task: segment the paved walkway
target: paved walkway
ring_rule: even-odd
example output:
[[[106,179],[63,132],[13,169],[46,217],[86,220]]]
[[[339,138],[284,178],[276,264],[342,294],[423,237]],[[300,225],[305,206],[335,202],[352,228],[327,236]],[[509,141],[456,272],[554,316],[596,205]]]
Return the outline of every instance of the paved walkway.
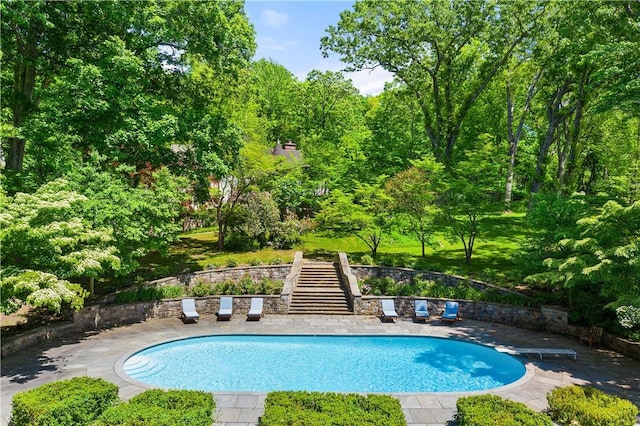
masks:
[[[0,425],[7,426],[10,417],[12,396],[17,392],[33,388],[48,382],[83,375],[103,378],[118,385],[122,399],[127,399],[146,389],[124,379],[121,366],[125,355],[151,344],[166,340],[198,335],[239,333],[260,334],[357,334],[450,336],[493,346],[509,345],[523,347],[569,348],[578,351],[577,361],[566,357],[522,358],[528,368],[525,378],[513,384],[492,392],[506,398],[523,402],[539,412],[547,407],[546,394],[554,388],[574,384],[588,384],[631,400],[640,407],[640,361],[629,359],[610,351],[582,346],[576,340],[553,334],[529,331],[503,325],[466,320],[452,325],[443,324],[436,320],[426,324],[403,320],[393,323],[382,323],[379,318],[360,316],[267,316],[258,322],[247,322],[245,316],[237,315],[228,322],[217,322],[215,316],[203,316],[198,324],[184,324],[178,319],[157,319],[85,335],[69,336],[61,340],[31,348],[2,360],[1,381]],[[392,395],[400,399],[408,424],[412,426],[454,425],[455,403],[460,393],[402,393]],[[265,393],[215,393],[217,409],[215,415],[216,426],[254,426],[263,412]]]

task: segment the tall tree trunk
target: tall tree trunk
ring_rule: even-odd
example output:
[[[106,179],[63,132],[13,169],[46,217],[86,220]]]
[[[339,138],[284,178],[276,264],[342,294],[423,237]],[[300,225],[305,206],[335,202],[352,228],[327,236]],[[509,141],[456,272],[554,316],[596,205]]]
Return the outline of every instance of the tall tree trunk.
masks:
[[[547,114],[547,129],[544,138],[541,142],[538,152],[535,174],[531,185],[530,194],[536,194],[541,190],[544,178],[545,170],[545,165],[549,150],[554,140],[559,125],[565,120],[566,116],[560,109],[564,95],[569,92],[569,81],[566,81],[561,87],[557,88],[548,102],[546,110]]]
[[[557,172],[558,192],[563,193],[571,192],[569,186],[572,181],[573,174],[577,166],[576,162],[577,160],[578,142],[581,136],[582,122],[584,107],[587,102],[586,95],[586,88],[588,84],[589,76],[589,71],[585,68],[582,72],[575,105],[570,109],[574,114],[573,122],[571,127],[566,126],[565,137],[561,149],[558,150],[558,168]]]
[[[36,81],[36,74],[37,48],[35,41],[29,40],[24,40],[18,36],[18,50],[17,57],[14,64],[14,77],[12,107],[13,125],[18,130],[23,124],[25,117],[32,108],[34,92]],[[26,144],[24,139],[19,137],[11,137],[9,140],[9,148],[7,165],[7,169],[18,172],[22,170],[25,148]]]
[[[535,87],[541,75],[540,69],[534,76],[528,88],[527,94],[523,108],[518,119],[517,127],[515,126],[514,111],[515,109],[511,93],[511,88],[510,81],[507,79],[506,88],[507,114],[507,124],[509,147],[509,163],[507,173],[505,188],[505,196],[504,200],[506,209],[509,210],[511,205],[512,197],[514,175],[514,171],[518,145],[521,138],[523,127],[530,108],[531,102],[535,94]]]

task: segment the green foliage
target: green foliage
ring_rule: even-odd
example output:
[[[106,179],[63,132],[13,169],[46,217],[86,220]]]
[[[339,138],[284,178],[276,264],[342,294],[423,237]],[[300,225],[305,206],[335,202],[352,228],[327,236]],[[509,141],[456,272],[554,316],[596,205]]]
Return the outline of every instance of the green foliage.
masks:
[[[364,242],[371,251],[371,255],[375,257],[383,235],[389,230],[393,214],[390,208],[390,198],[379,185],[360,184],[353,193],[346,193],[340,190],[334,190],[321,204],[321,210],[315,218],[320,228],[336,235],[354,235]]]
[[[616,313],[619,322],[621,326],[625,328],[630,330],[630,336],[633,340],[640,341],[640,308],[631,305],[629,306],[621,306],[616,309]]]
[[[372,276],[368,277],[361,281],[360,288],[362,294],[365,295],[369,295],[369,294],[377,296],[386,295],[397,295],[397,289],[398,285],[396,283],[392,278],[388,277],[380,277]]]
[[[114,299],[114,303],[129,303],[167,299],[174,299],[182,297],[185,294],[182,286],[170,286],[151,287],[149,286],[139,286],[135,289],[122,291],[116,294]]]
[[[284,284],[282,281],[277,281],[266,277],[262,277],[259,282],[254,281],[249,275],[245,275],[239,280],[235,280],[231,279],[223,281],[214,285],[209,294],[230,295],[254,295],[261,294],[265,295],[280,294]]]
[[[537,413],[526,406],[525,404],[504,399],[496,395],[475,395],[473,396],[462,397],[457,400],[457,416],[461,426],[484,426],[488,425],[501,426],[551,426],[554,424],[549,417],[542,413]]]
[[[226,262],[226,267],[231,268],[237,267],[238,266],[238,262],[234,259],[233,258],[229,258]]]
[[[639,256],[640,252],[637,241],[640,234],[640,202],[624,207],[613,201],[608,201],[592,216],[586,210],[575,223],[570,235],[556,235],[553,245],[548,248],[550,256],[543,261],[548,271],[531,275],[525,279],[529,282],[544,282],[569,290],[577,302],[589,295],[597,305],[605,305],[609,309],[624,305],[626,301],[636,299],[640,291]],[[576,302],[572,308],[577,308],[573,318],[582,316],[589,317],[594,305],[588,302],[581,306]]]
[[[182,204],[186,199],[183,189],[188,182],[171,174],[168,169],[150,172],[145,176],[146,182],[133,187],[124,177],[115,177],[107,172],[100,172],[89,166],[75,170],[70,177],[77,190],[86,196],[87,200],[83,205],[83,210],[93,225],[109,229],[113,237],[113,243],[117,248],[122,261],[122,274],[131,272],[139,266],[138,259],[151,252],[157,252],[161,255],[166,255],[172,243],[176,241],[182,229],[177,220],[182,208]]]
[[[215,294],[215,287],[212,283],[204,282],[200,281],[194,286],[190,288],[189,293],[190,296],[198,297],[202,297]]]
[[[93,425],[96,426],[114,426],[118,425],[127,426],[170,426],[177,425],[210,426],[215,405],[212,394],[200,391],[180,390],[172,390],[166,391],[153,388],[133,397],[128,403],[123,403],[106,410]]]
[[[492,288],[481,290],[467,283],[460,283],[454,286],[446,285],[439,281],[435,281],[416,279],[409,283],[397,283],[390,277],[379,277],[371,276],[359,282],[361,287],[361,291],[363,295],[387,296],[414,296],[490,302],[507,304],[521,306],[528,306],[532,304],[532,300],[514,293],[508,293]]]
[[[374,263],[374,259],[369,255],[367,254],[360,257],[359,263],[363,265],[373,265]]]
[[[339,425],[362,426],[395,426],[406,425],[406,421],[398,400],[386,395],[369,395],[304,392],[270,392],[265,401],[265,413],[260,419],[259,426],[292,425],[324,426]]]
[[[22,270],[13,275],[13,271],[3,270],[0,285],[2,296],[0,304],[1,311],[6,314],[12,313],[19,309],[22,304],[26,303],[34,307],[46,307],[50,312],[60,313],[63,307],[68,307],[78,312],[84,305],[84,299],[90,294],[79,285],[71,283],[65,280],[58,279],[55,275],[39,271],[27,270]]]
[[[100,379],[85,377],[78,377],[46,384],[31,390],[17,393],[13,396],[12,424],[19,426],[68,426],[89,425],[104,411],[118,402],[118,386]]]
[[[392,199],[393,209],[400,214],[399,218],[401,225],[413,233],[421,244],[422,250],[421,255],[425,256],[425,246],[433,242],[432,236],[435,229],[435,221],[437,213],[436,199],[438,190],[441,186],[443,167],[431,156],[426,156],[421,160],[412,162],[413,166],[406,170],[398,173],[387,181],[385,189]]]
[[[284,220],[278,223],[273,231],[273,244],[276,249],[291,249],[302,241],[302,235],[306,232],[311,229],[312,225],[309,219],[301,220],[294,215],[288,215]]]
[[[569,386],[555,389],[546,395],[552,419],[563,425],[569,425],[578,424],[582,426],[631,426],[635,424],[638,408],[628,400],[609,395],[597,389],[591,387]]]

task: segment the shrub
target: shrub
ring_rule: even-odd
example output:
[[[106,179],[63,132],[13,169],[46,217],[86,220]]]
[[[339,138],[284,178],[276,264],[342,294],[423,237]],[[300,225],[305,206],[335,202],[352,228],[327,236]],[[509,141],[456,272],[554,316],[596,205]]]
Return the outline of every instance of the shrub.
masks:
[[[93,426],[141,426],[145,425],[154,426],[171,426],[175,425],[208,426],[212,425],[212,416],[215,404],[210,393],[200,391],[178,390],[165,391],[157,389],[153,389],[144,392],[132,398],[128,403],[124,403],[106,410]]]
[[[392,278],[388,277],[378,277],[373,276],[363,279],[361,289],[362,294],[370,294],[378,296],[385,295],[396,295],[396,283]]]
[[[215,294],[215,286],[210,283],[200,281],[194,286],[190,290],[190,295],[196,297],[202,297],[210,295]]]
[[[256,258],[253,258],[249,260],[249,265],[254,266],[258,266],[262,264],[262,261],[260,259]]]
[[[146,301],[152,301],[171,298],[179,298],[183,296],[183,288],[180,286],[170,286],[152,287],[138,286],[136,289],[126,290],[116,294],[114,299],[114,303],[130,303]]]
[[[88,425],[104,411],[119,401],[117,386],[102,379],[87,377],[78,377],[70,379],[46,384],[33,389],[15,394],[13,398],[12,423],[16,426],[67,426]]]
[[[233,259],[234,258],[230,258],[226,260],[226,267],[231,268],[237,267],[238,265],[238,264],[237,260]]]
[[[461,426],[484,426],[488,425],[503,426],[552,426],[552,421],[548,416],[542,413],[538,413],[528,408],[525,404],[504,399],[496,395],[473,395],[475,396],[462,397],[457,400],[457,416]]]
[[[284,263],[284,261],[283,259],[279,257],[276,257],[270,261],[270,264],[275,265],[279,265]]]
[[[591,387],[570,386],[562,388],[558,388],[547,394],[552,420],[564,425],[578,424],[582,426],[632,426],[636,424],[637,407],[629,401],[612,395],[608,395],[597,389]]]
[[[280,294],[284,285],[284,281],[280,280],[279,281],[263,277],[260,282],[258,288],[257,294],[271,295]]]
[[[259,422],[259,426],[288,425],[322,426],[329,425],[372,426],[395,426],[406,425],[405,417],[398,400],[387,395],[370,395],[305,392],[270,392],[265,401],[265,411]]]
[[[272,239],[274,247],[278,249],[290,249],[302,241],[302,236],[310,227],[308,220],[300,220],[294,215],[289,215],[286,219],[278,224],[273,231]]]
[[[366,254],[360,257],[360,264],[363,265],[372,265],[374,264],[374,260],[373,257],[367,254]]]

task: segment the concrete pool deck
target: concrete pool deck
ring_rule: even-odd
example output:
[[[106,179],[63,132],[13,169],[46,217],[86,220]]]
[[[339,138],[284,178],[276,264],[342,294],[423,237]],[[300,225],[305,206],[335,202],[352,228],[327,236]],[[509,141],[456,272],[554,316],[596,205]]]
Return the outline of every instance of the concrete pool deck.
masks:
[[[433,319],[430,323],[415,323],[408,319],[401,319],[394,323],[382,323],[378,317],[356,316],[269,315],[256,322],[246,322],[246,316],[237,314],[229,321],[217,321],[214,315],[204,315],[198,324],[184,324],[177,318],[157,319],[81,335],[74,335],[29,348],[19,353],[2,359],[0,384],[1,388],[0,425],[5,426],[9,424],[12,397],[17,392],[34,388],[45,383],[84,375],[102,378],[119,386],[121,398],[127,399],[147,389],[123,378],[120,368],[123,356],[149,345],[172,339],[211,334],[347,334],[412,335],[454,337],[491,346],[506,346],[574,349],[577,353],[577,360],[564,356],[520,357],[527,367],[526,377],[514,384],[496,390],[476,393],[493,393],[525,404],[539,412],[547,407],[546,394],[552,389],[573,384],[590,385],[630,400],[640,407],[640,362],[607,350],[581,346],[577,340],[551,333],[530,331],[504,325],[467,320],[451,325]],[[407,422],[411,426],[453,425],[457,398],[468,393],[400,393],[392,395],[400,400]],[[216,393],[215,426],[243,426],[256,425],[264,407],[265,393]]]

